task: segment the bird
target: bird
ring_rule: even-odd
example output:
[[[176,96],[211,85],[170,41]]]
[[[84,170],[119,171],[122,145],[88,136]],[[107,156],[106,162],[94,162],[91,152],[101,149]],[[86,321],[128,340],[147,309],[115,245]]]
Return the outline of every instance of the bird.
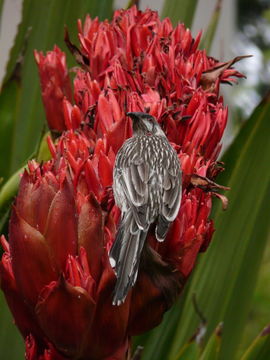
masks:
[[[171,145],[162,129],[155,118],[148,113],[140,112],[129,112],[125,114],[132,119],[133,136],[125,141],[117,153],[113,173],[113,192],[116,205],[121,209],[121,218],[114,242],[109,253],[110,263],[116,274],[116,283],[113,294],[112,304],[119,306],[124,302],[130,288],[134,286],[137,278],[141,256],[150,226],[155,224],[155,237],[158,242],[164,241],[170,226],[177,216],[180,208],[182,189],[182,175],[180,161],[175,150]]]

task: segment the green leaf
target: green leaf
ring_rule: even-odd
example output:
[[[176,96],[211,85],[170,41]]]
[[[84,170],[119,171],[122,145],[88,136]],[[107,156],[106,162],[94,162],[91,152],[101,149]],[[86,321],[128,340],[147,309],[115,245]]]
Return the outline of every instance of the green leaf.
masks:
[[[12,144],[11,150],[9,147],[9,160],[8,169],[9,175],[18,169],[26,159],[34,150],[45,122],[44,110],[41,102],[41,98],[37,67],[34,61],[33,52],[34,49],[45,51],[53,48],[55,43],[64,50],[67,50],[63,40],[64,36],[64,25],[66,24],[71,34],[73,34],[74,40],[77,38],[77,19],[80,18],[84,19],[87,12],[94,16],[98,15],[102,18],[111,16],[112,12],[112,0],[98,0],[92,1],[76,0],[49,0],[37,1],[25,0],[23,6],[23,16],[7,68],[7,72],[4,82],[6,90],[0,95],[0,103],[6,102],[5,109],[9,106],[8,125],[13,131],[5,133],[7,143]],[[24,52],[20,75],[20,91],[15,92],[12,97],[10,81],[11,83],[17,61],[24,47],[26,47]],[[74,64],[72,56],[68,55],[69,64]],[[30,33],[27,42],[25,39],[30,27],[32,29]],[[0,143],[4,135],[1,134]],[[12,102],[12,106],[7,104]]]
[[[270,338],[269,334],[270,326],[268,325],[262,332],[259,336],[255,338],[255,339],[247,350],[243,355],[240,360],[264,360],[268,358],[269,357],[270,349]]]
[[[209,53],[211,49],[212,44],[216,31],[218,25],[221,12],[222,2],[222,0],[216,0],[216,5],[209,24],[200,44],[200,48],[206,50],[206,53]]]
[[[174,360],[198,360],[200,351],[198,344],[194,341],[191,342],[183,346],[179,353]]]
[[[163,9],[162,13],[162,17],[169,17],[175,26],[178,22],[182,22],[186,25],[185,26],[190,28],[194,17],[195,11],[197,4],[197,0],[166,0]]]
[[[194,315],[191,303],[192,294],[195,293],[199,304],[207,319],[209,332],[213,331],[215,324],[220,321],[224,321],[224,327],[219,359],[234,359],[248,314],[261,260],[263,255],[269,230],[270,169],[269,164],[270,153],[269,130],[270,100],[269,95],[256,109],[250,119],[244,126],[223,159],[226,165],[226,171],[219,177],[218,182],[232,187],[228,194],[230,203],[229,208],[225,213],[221,210],[221,206],[216,206],[214,213],[216,232],[210,247],[202,257],[196,269],[186,296],[186,300],[179,318],[179,324],[174,338],[174,342],[171,352],[172,360],[179,348],[196,328],[198,321]]]
[[[51,159],[51,155],[48,144],[47,140],[51,135],[50,131],[48,131],[48,132],[44,134],[40,140],[40,142],[38,148],[36,152],[37,155],[33,157],[35,157],[39,163],[42,162],[47,161]]]
[[[11,78],[8,82],[4,84],[2,91],[0,95],[0,153],[6,155],[0,157],[0,177],[5,181],[11,174],[11,163],[13,143],[14,133],[16,118],[20,101],[21,93],[21,85],[19,79],[15,78]]]
[[[20,175],[23,171],[24,167],[23,167],[13,174],[9,179],[2,187],[0,191],[0,230],[2,234],[2,229],[5,224],[6,214],[8,210],[9,212],[9,208],[13,199],[17,192],[19,184],[20,179]]]
[[[0,324],[5,324],[5,326],[0,325],[0,350],[1,358],[12,360],[16,360],[23,359],[24,349],[24,345],[23,340],[18,331],[8,308],[6,304],[4,296],[2,292],[0,292],[0,307],[1,311],[0,320]]]
[[[222,325],[220,324],[215,330],[209,339],[199,359],[200,360],[217,360],[220,349],[221,339],[221,333]]]

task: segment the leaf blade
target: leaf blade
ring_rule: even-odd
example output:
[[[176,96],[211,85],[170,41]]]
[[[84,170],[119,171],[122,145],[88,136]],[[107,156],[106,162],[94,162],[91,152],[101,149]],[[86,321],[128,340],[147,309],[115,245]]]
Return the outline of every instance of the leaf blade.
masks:
[[[195,12],[195,11],[197,4],[197,0],[181,0],[183,1],[175,0],[169,0],[165,1],[164,6],[162,12],[162,17],[169,17],[174,25],[176,25],[178,21],[179,22],[183,22],[184,23],[186,27],[191,27]]]

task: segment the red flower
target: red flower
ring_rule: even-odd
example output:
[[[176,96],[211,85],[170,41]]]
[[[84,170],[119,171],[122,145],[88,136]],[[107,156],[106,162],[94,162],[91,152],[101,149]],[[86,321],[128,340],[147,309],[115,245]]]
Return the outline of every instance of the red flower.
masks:
[[[231,67],[238,58],[226,63],[220,63],[197,48],[201,34],[194,40],[181,23],[174,30],[169,19],[161,21],[156,13],[149,10],[141,12],[134,7],[126,11],[116,11],[111,23],[86,18],[84,26],[79,22],[80,51],[69,43],[82,67],[74,79],[74,105],[70,91],[68,77],[63,54],[56,48],[45,56],[36,52],[41,80],[43,99],[50,129],[66,130],[55,144],[49,139],[52,160],[41,165],[34,162],[29,163],[29,171],[24,173],[10,222],[9,244],[2,238],[5,251],[1,264],[1,285],[19,328],[26,340],[26,359],[124,359],[129,345],[130,337],[150,329],[158,324],[193,268],[198,252],[206,250],[213,232],[213,223],[209,218],[212,205],[212,195],[220,196],[215,192],[219,186],[212,181],[221,169],[216,160],[221,147],[220,143],[227,119],[227,111],[219,94],[220,82],[233,81],[232,76],[243,76]],[[122,144],[132,133],[130,122],[125,112],[146,111],[156,117],[179,155],[183,173],[183,191],[181,207],[164,243],[158,244],[151,232],[147,237],[152,249],[142,262],[137,282],[128,295],[124,304],[119,307],[112,306],[112,293],[116,279],[108,260],[108,252],[113,243],[120,214],[114,203],[111,187],[113,169],[116,153]],[[150,270],[147,256],[155,259]]]
[[[53,51],[48,52],[46,56],[36,51],[34,53],[38,67],[41,81],[42,97],[46,113],[46,117],[48,122],[49,128],[56,131],[62,131],[66,129],[66,125],[65,125],[62,107],[63,98],[65,97],[71,101],[72,99],[72,94],[71,85],[66,66],[66,58],[64,53],[56,46],[55,46]]]

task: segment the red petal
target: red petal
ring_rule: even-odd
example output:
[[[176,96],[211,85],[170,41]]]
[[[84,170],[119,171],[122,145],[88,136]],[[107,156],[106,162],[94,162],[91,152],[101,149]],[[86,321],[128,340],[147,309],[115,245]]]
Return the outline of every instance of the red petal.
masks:
[[[40,342],[37,342],[31,333],[30,335],[26,337],[25,344],[25,359],[28,360],[66,360],[66,357],[63,356],[56,351],[52,344],[42,344],[42,346],[40,346]],[[42,355],[39,354],[42,353]]]
[[[19,215],[28,223],[43,234],[48,214],[51,203],[56,193],[55,189],[46,182],[45,178],[41,179],[40,183],[33,184],[30,175],[25,171],[21,180],[18,195],[16,199],[16,208]]]
[[[88,349],[86,349],[85,356],[87,359],[87,354],[91,353],[92,359],[102,359],[112,354],[125,344],[127,339],[127,328],[130,305],[130,296],[129,294],[124,303],[120,306],[112,306],[112,296],[116,278],[112,269],[109,264],[108,257],[105,256],[104,270],[98,287],[97,306],[94,319],[93,320],[93,326],[91,330],[91,342],[88,343]]]
[[[183,276],[187,277],[190,273],[195,265],[195,261],[197,257],[197,255],[203,242],[203,239],[201,235],[198,235],[197,237],[190,241],[190,243],[181,250],[180,254],[181,262],[180,266],[178,266],[178,268],[183,275]]]
[[[48,52],[45,57],[40,51],[40,53],[36,51],[34,53],[37,64],[38,64],[40,80],[42,92],[42,98],[49,127],[53,130],[62,131],[66,129],[62,107],[63,98],[66,97],[71,101],[72,97],[72,93],[68,70],[66,66],[66,62],[65,53],[61,52],[60,49],[55,46],[54,50]]]
[[[14,209],[11,216],[9,234],[10,232],[10,248],[12,260],[12,264],[15,278],[19,289],[24,297],[31,303],[35,303],[41,289],[47,284],[57,277],[57,275],[54,269],[54,265],[51,260],[48,246],[42,234],[27,223],[18,215],[16,209]]]
[[[112,148],[115,154],[116,154],[123,143],[129,136],[128,136],[130,124],[129,120],[125,118],[122,118],[121,120],[112,125],[110,129],[107,134],[107,146]]]
[[[102,263],[102,258],[104,251],[104,232],[103,217],[101,208],[99,204],[96,200],[93,194],[90,194],[89,201],[82,206],[79,216],[78,221],[78,240],[79,246],[84,247],[87,253],[87,257],[91,275],[98,282],[101,275]]]
[[[55,196],[51,204],[49,212],[44,236],[50,248],[52,256],[59,270],[64,270],[68,254],[75,255],[77,252],[77,228],[76,213],[74,197],[72,187],[66,179],[62,187]]]
[[[89,328],[90,328],[95,306],[87,292],[83,289],[79,287],[73,287],[62,278],[57,282],[52,282],[48,287],[44,288],[39,301],[36,307],[36,314],[41,327],[50,341],[56,346],[56,348],[66,355],[76,358],[80,358],[81,351]]]
[[[113,166],[106,155],[104,153],[100,153],[99,161],[98,164],[98,168],[99,176],[101,183],[103,187],[112,186],[113,178]]]
[[[98,104],[98,109],[99,123],[102,133],[106,133],[109,129],[110,127],[113,123],[113,114],[110,102],[107,99],[104,95],[105,94],[101,94],[99,97]]]
[[[90,192],[93,192],[98,199],[100,194],[101,193],[102,189],[100,182],[96,173],[94,169],[92,161],[88,159],[86,163],[85,164],[85,178]]]
[[[38,358],[38,347],[36,342],[31,333],[30,335],[26,337],[25,344],[25,359],[28,360],[37,360]]]
[[[36,322],[31,309],[26,303],[20,292],[18,290],[11,268],[11,263],[9,254],[5,253],[2,258],[0,265],[1,288],[5,295],[6,300],[14,318],[16,326],[17,326],[24,337],[31,332],[40,337],[43,335],[41,330]]]

